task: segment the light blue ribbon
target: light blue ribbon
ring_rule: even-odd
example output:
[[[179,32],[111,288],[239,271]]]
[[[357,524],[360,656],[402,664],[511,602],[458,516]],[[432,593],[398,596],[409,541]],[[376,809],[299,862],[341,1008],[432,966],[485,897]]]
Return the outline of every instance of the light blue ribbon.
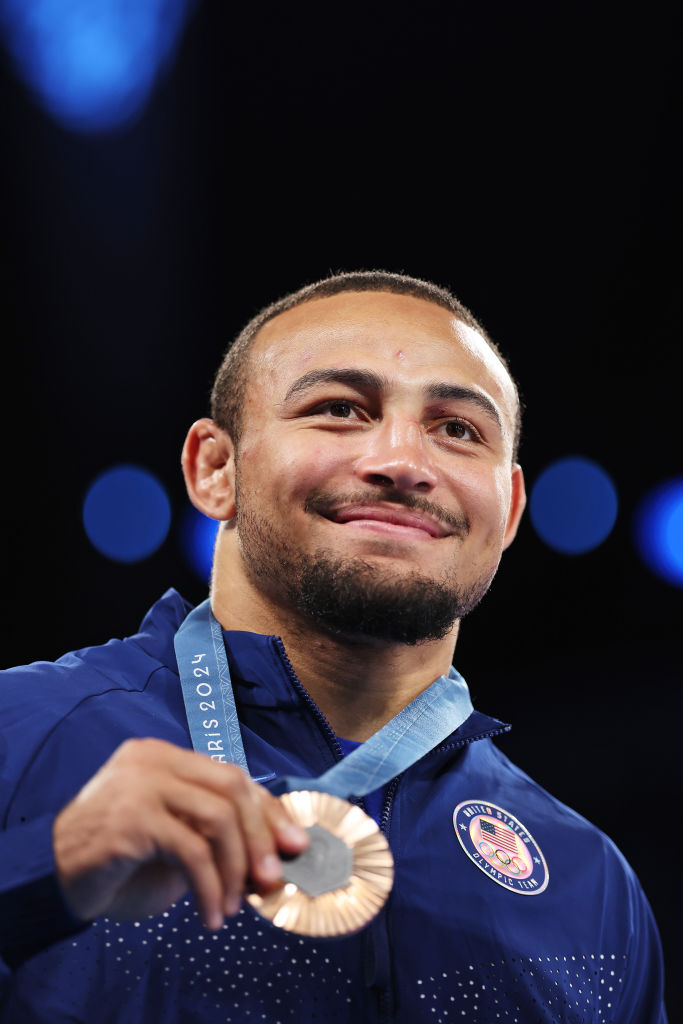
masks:
[[[270,787],[276,793],[301,789],[322,791],[347,799],[359,798],[383,786],[420,759],[458,728],[473,711],[468,689],[464,679],[452,667],[449,676],[441,676],[381,729],[350,754],[316,779],[286,776]],[[210,601],[206,600],[190,613],[176,634],[174,642],[193,749],[207,754],[215,760],[235,763],[248,770],[230,678],[222,631],[211,610]]]

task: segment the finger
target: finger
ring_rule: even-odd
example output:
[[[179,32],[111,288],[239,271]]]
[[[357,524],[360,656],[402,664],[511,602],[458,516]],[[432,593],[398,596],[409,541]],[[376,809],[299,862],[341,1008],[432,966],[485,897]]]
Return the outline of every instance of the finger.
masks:
[[[253,781],[245,771],[235,764],[214,762],[204,755],[176,747],[163,741],[148,740],[144,743],[159,744],[161,756],[167,760],[174,773],[188,782],[211,790],[219,795],[244,802],[249,787],[266,802],[268,818],[286,852],[292,852],[304,848],[308,841],[307,833],[293,822],[282,803],[270,794],[268,790]]]
[[[248,875],[258,890],[267,891],[282,883],[282,863],[277,849],[287,852],[298,852],[306,847],[309,841],[307,833],[292,822],[283,805],[266,790],[247,779],[245,785],[234,785],[233,792],[234,805],[237,811],[244,838],[248,861]]]
[[[252,781],[241,768],[234,765],[210,766],[219,769],[219,773],[202,771],[203,766],[182,765],[204,781],[210,778],[212,785],[219,786],[224,809],[223,820],[234,826],[223,831],[207,821],[212,834],[218,841],[225,866],[226,895],[233,903],[236,887],[242,893],[247,875],[259,890],[270,890],[282,882],[282,867],[278,852],[278,832],[283,835],[287,851],[303,849],[308,842],[306,833],[294,826],[282,805],[266,790]],[[209,801],[184,794],[181,809],[197,818],[200,810],[208,819],[211,815]],[[236,878],[236,866],[230,863],[230,857],[241,850],[246,860],[244,874],[240,857],[239,866],[240,877]],[[210,795],[205,787],[200,792],[206,796]],[[219,812],[217,820],[222,820]]]
[[[174,753],[186,756],[176,758],[176,771],[186,780],[210,789],[230,800],[238,810],[241,827],[244,833],[247,846],[250,873],[255,879],[272,882],[282,877],[276,848],[281,847],[286,853],[298,852],[308,845],[308,834],[292,821],[284,806],[263,787],[255,783],[240,767],[233,764],[218,764],[203,756],[178,750]]]
[[[216,865],[211,844],[207,839],[175,817],[165,813],[156,825],[155,832],[160,851],[163,855],[177,862],[185,872],[188,882],[197,902],[201,917],[206,927],[217,932],[223,925],[223,884]]]
[[[280,799],[273,796],[266,788],[259,785],[260,797],[264,805],[264,811],[267,816],[275,835],[278,848],[285,853],[298,853],[307,847],[310,841],[308,834],[305,829],[295,822]]]
[[[178,816],[209,841],[223,888],[221,905],[225,914],[233,915],[239,910],[242,895],[245,889],[248,866],[248,857],[242,827],[236,810],[231,800],[219,797],[210,791],[175,779],[173,787],[168,789],[165,795],[166,806],[172,815]]]
[[[240,828],[244,837],[247,856],[247,872],[259,887],[271,888],[281,880],[281,867],[277,852],[278,845],[286,852],[298,852],[308,845],[308,835],[292,822],[284,807],[262,787],[253,782],[241,768],[233,764],[216,763],[203,755],[177,747],[164,741],[142,740],[135,743],[133,752],[137,758],[144,757],[152,768],[169,770],[175,777],[224,797],[237,809]],[[193,808],[183,807],[182,812],[186,813]]]

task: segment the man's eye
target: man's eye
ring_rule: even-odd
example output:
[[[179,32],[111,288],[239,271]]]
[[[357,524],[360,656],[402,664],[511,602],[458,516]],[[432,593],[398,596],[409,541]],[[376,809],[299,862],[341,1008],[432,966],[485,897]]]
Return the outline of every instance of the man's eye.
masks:
[[[329,419],[330,417],[341,420],[362,421],[365,417],[363,410],[353,400],[341,399],[331,399],[319,403],[304,414]]]
[[[328,410],[332,416],[340,418],[346,418],[350,417],[353,411],[353,407],[350,402],[340,400],[331,402],[328,405]]]
[[[458,420],[452,420],[443,424],[447,436],[459,440],[479,441],[480,438],[476,430],[471,426],[465,422]]]

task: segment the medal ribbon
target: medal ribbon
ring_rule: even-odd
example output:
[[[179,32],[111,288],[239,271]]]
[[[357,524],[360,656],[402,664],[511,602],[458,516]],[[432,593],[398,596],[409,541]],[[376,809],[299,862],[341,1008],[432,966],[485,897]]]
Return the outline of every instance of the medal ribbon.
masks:
[[[359,798],[379,788],[415,763],[459,727],[473,711],[468,689],[464,679],[452,667],[449,676],[441,676],[381,729],[345,758],[317,778],[283,777],[268,788],[276,794],[300,789],[322,791],[346,799]],[[208,598],[189,614],[176,634],[174,642],[189,728],[194,749],[219,761],[236,763],[249,773],[229,672],[222,629],[213,615]]]

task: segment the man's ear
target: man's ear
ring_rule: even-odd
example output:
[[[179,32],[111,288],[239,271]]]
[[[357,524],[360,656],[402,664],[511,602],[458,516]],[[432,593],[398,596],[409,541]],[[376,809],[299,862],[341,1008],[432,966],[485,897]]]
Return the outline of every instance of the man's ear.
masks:
[[[511,500],[504,538],[503,549],[507,548],[515,538],[522,515],[526,505],[526,497],[524,477],[521,466],[516,463],[512,466],[511,486]]]
[[[194,423],[187,434],[182,453],[182,465],[188,496],[195,507],[210,518],[221,521],[231,520],[235,514],[235,452],[234,445],[229,435],[210,419],[202,418]]]

